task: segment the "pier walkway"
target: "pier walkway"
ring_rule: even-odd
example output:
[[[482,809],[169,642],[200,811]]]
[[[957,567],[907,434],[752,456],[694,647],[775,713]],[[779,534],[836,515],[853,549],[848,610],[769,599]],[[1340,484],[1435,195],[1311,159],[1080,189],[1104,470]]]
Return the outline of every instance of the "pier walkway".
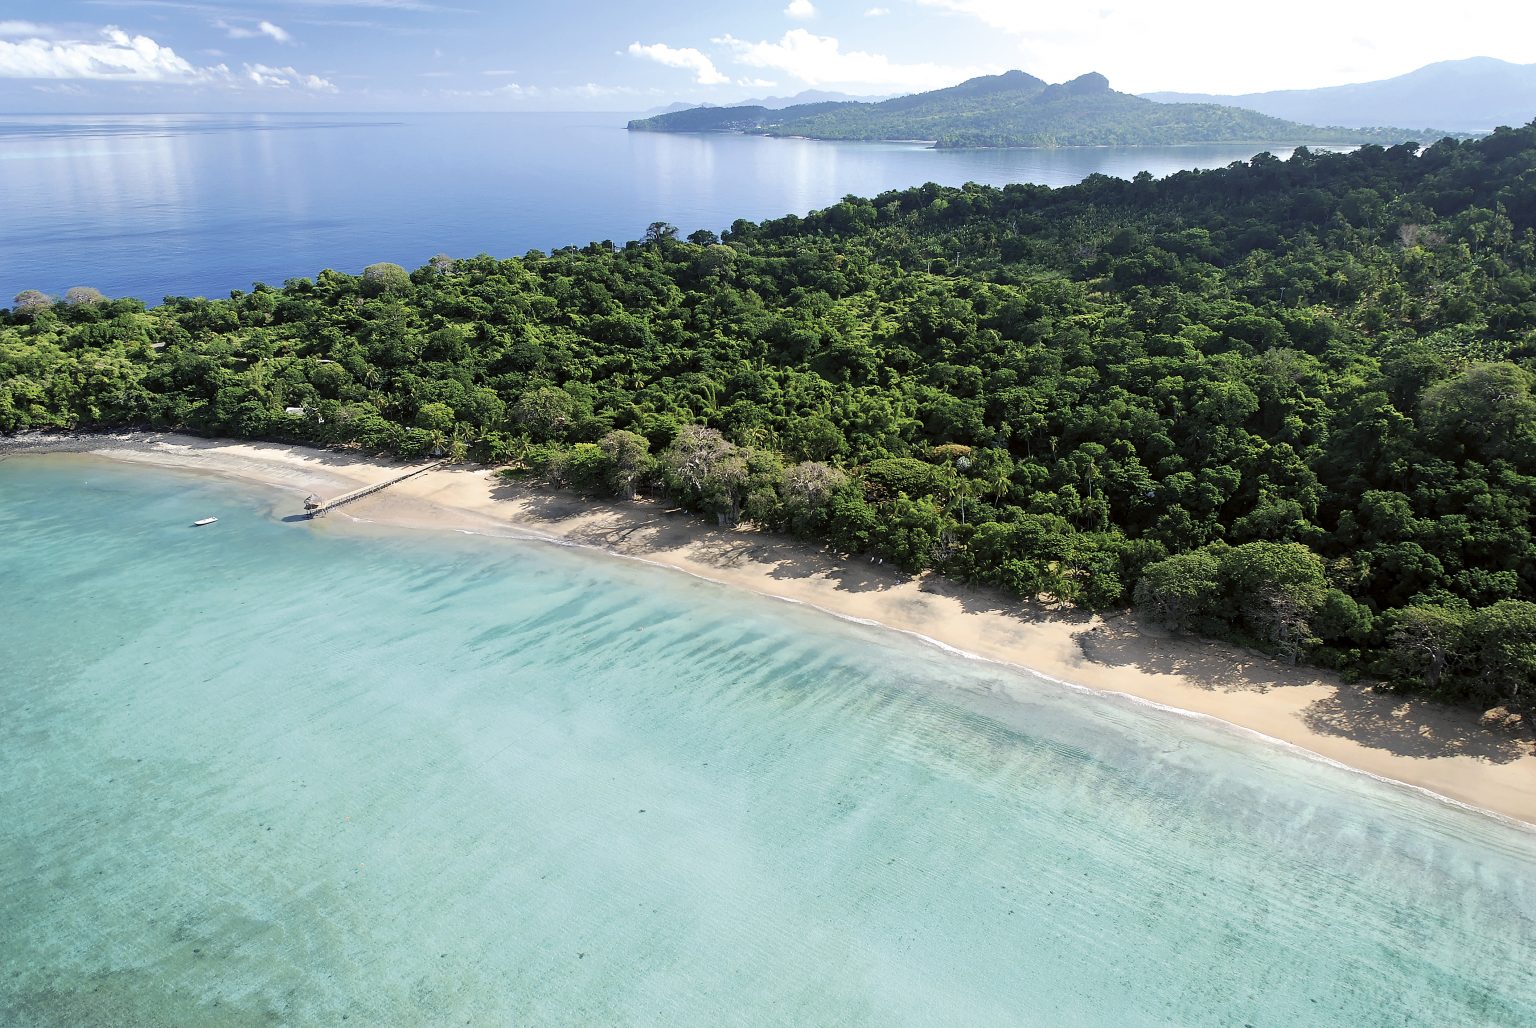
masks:
[[[312,518],[319,517],[346,504],[350,503],[441,467],[448,463],[445,459],[427,465],[415,468],[378,483],[359,488],[325,501],[316,507],[305,512],[305,516]]]

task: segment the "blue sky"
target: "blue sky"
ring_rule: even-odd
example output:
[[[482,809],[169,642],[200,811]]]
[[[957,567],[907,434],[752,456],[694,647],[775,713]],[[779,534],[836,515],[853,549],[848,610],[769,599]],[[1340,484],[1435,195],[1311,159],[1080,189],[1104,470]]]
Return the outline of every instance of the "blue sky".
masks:
[[[1393,0],[1299,0],[1262,6],[1226,0],[1113,0],[1049,4],[1020,0],[771,0],[767,2],[456,0],[265,0],[259,3],[188,0],[0,0],[0,109],[9,111],[430,110],[640,110],[677,100],[723,102],[814,88],[861,94],[892,94],[942,86],[973,75],[1020,68],[1055,82],[1095,70],[1132,93],[1162,89],[1220,92],[1309,87],[1388,77],[1439,60],[1483,55],[1536,63],[1536,15],[1507,0],[1462,0],[1451,14]]]

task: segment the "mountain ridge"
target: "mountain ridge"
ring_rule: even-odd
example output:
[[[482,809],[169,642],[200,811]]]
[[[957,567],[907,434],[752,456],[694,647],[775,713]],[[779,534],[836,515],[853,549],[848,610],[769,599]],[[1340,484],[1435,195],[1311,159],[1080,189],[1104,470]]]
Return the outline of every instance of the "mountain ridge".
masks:
[[[764,106],[702,107],[630,121],[630,131],[689,132],[734,132],[831,140],[929,140],[940,148],[1035,147],[1102,145],[1167,145],[1214,142],[1357,144],[1438,138],[1443,132],[1402,129],[1351,129],[1301,124],[1241,108],[1213,104],[1163,103],[1113,90],[1105,76],[1094,71],[1054,85],[1018,69],[1000,74],[973,78],[949,87],[878,102],[825,101],[772,110]]]
[[[1520,65],[1484,56],[1434,63],[1393,78],[1309,89],[1278,90],[1244,94],[1216,94],[1163,91],[1140,94],[1158,103],[1213,103],[1242,107],[1275,117],[1308,122],[1356,126],[1429,123],[1457,132],[1487,132],[1500,125],[1519,126],[1536,118],[1536,64]]]

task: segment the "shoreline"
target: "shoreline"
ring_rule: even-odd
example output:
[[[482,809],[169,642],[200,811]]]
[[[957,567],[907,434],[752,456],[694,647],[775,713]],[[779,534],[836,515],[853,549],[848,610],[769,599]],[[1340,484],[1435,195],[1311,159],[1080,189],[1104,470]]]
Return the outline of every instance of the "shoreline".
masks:
[[[633,129],[626,126],[624,131],[670,135],[733,135],[771,139],[849,144],[908,144],[931,151],[1037,151],[1115,149],[1156,149],[1210,146],[1252,146],[1295,149],[1302,147],[1313,149],[1345,147],[1355,149],[1370,145],[1391,145],[1380,141],[1372,142],[1291,142],[1275,140],[1210,140],[1169,143],[1091,144],[972,145],[940,146],[938,140],[896,138],[848,139],[790,134],[781,135],[762,130],[728,129]],[[1443,135],[1461,136],[1461,133],[1437,133]]]
[[[1212,720],[1336,765],[1536,829],[1536,740],[1529,726],[1417,698],[1378,694],[1315,668],[1291,667],[1229,645],[1145,629],[1132,614],[1097,615],[1034,604],[927,575],[912,578],[864,557],[849,558],[803,541],[746,528],[720,529],[663,502],[598,500],[503,481],[486,468],[449,466],[414,478],[332,513],[315,524],[331,531],[366,525],[541,540],[596,549],[919,638],[959,656],[1002,664],[1078,690],[1112,694],[1194,718]],[[69,454],[216,475],[274,489],[273,513],[298,514],[307,492],[331,495],[380,481],[402,465],[330,450],[151,433],[113,435],[29,435],[0,440],[0,459],[13,454]]]

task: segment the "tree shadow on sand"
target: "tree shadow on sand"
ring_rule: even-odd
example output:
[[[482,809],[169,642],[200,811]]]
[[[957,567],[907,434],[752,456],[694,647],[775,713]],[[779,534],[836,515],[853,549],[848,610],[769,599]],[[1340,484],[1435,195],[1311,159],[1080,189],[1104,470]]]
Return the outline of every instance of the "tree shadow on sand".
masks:
[[[764,568],[768,578],[780,581],[824,580],[839,592],[860,593],[883,592],[917,580],[921,594],[949,598],[968,613],[996,613],[1033,621],[1045,616],[1085,624],[1091,616],[1068,608],[1057,609],[1011,597],[996,591],[947,581],[931,575],[914,576],[868,555],[848,555],[808,540],[744,527],[724,528],[686,509],[655,500],[622,501],[585,499],[571,492],[550,490],[526,483],[502,480],[491,485],[494,499],[518,501],[527,520],[552,524],[585,515],[598,515],[589,525],[564,525],[561,533],[576,541],[628,553],[654,545],[686,547],[689,560],[723,570],[752,565]],[[916,616],[925,610],[922,596],[905,602]]]
[[[1139,624],[1133,615],[1116,617],[1078,637],[1086,658],[1111,667],[1131,667],[1148,672],[1181,676],[1188,683],[1207,690],[1230,693],[1269,691],[1306,686],[1321,686],[1332,691],[1309,704],[1299,713],[1304,725],[1318,734],[1346,739],[1397,755],[1420,758],[1466,756],[1504,764],[1536,751],[1530,728],[1517,717],[1494,711],[1479,718],[1474,710],[1454,707],[1426,699],[1393,696],[1364,685],[1346,684],[1315,668],[1287,666],[1270,657],[1218,642],[1168,634]]]
[[[1290,667],[1266,655],[1222,643],[1169,634],[1128,614],[1110,617],[1076,635],[1085,659],[1098,664],[1178,677],[1186,683],[1212,692],[1262,694],[1285,688],[1322,687],[1330,694],[1310,704],[1300,715],[1310,730],[1400,755],[1425,758],[1461,755],[1507,764],[1532,751],[1531,731],[1516,719],[1499,720],[1425,700],[1409,700],[1342,683],[1316,668]],[[664,502],[595,500],[503,479],[491,487],[495,499],[519,501],[521,516],[533,523],[562,524],[561,533],[575,541],[628,554],[660,547],[686,548],[688,559],[722,570],[751,565],[764,568],[769,578],[785,582],[816,579],[828,582],[837,591],[856,593],[883,592],[914,580],[913,576],[864,556],[843,554],[804,540],[743,528],[722,528],[697,515]],[[1095,618],[1079,610],[1052,607],[929,575],[917,578],[919,591],[901,596],[902,613],[918,623],[929,613],[928,597],[943,597],[969,613],[1003,615],[1023,623],[1045,619],[1087,627]],[[590,522],[573,526],[570,519],[590,515]]]
[[[1303,721],[1315,732],[1349,739],[1402,756],[1421,758],[1468,756],[1500,764],[1511,763],[1534,751],[1531,736],[1519,717],[1493,710],[1478,718],[1473,711],[1446,707],[1424,699],[1408,699],[1377,693],[1363,687],[1341,686],[1334,696],[1314,702],[1302,714]]]
[[[1317,674],[1306,669],[1287,668],[1267,657],[1230,646],[1191,637],[1170,637],[1167,633],[1145,626],[1132,615],[1105,618],[1104,623],[1078,636],[1078,640],[1085,657],[1094,662],[1112,667],[1128,667],[1155,674],[1179,676],[1191,684],[1210,691],[1266,693],[1273,689],[1317,682]]]

